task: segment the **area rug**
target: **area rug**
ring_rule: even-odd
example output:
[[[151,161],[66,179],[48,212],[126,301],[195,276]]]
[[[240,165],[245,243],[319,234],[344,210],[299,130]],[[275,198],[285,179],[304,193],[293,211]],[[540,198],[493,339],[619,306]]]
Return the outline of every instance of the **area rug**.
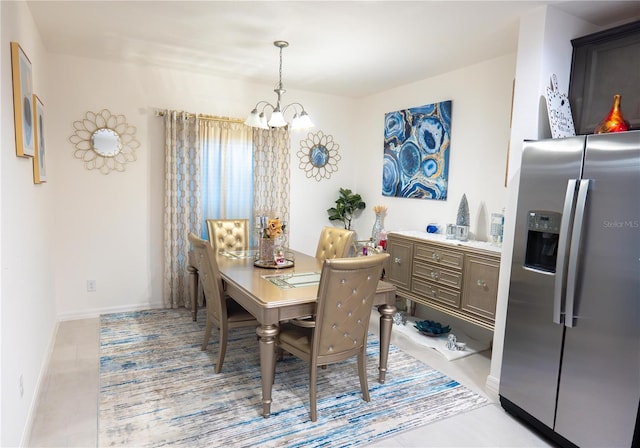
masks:
[[[373,333],[369,335],[367,364],[371,402],[362,401],[355,359],[320,369],[318,376],[318,422],[309,420],[308,365],[292,355],[277,363],[271,417],[266,419],[261,416],[261,388],[258,347],[254,328],[231,330],[222,373],[214,374],[214,367],[218,351],[217,333],[213,333],[207,351],[200,350],[204,330],[205,310],[198,312],[198,322],[193,322],[188,309],[120,313],[104,315],[100,317],[100,381],[98,446],[173,447],[247,447],[254,446],[321,447],[356,447],[372,443],[394,434],[484,406],[489,401],[391,345],[386,383],[380,385],[377,372],[379,340]]]

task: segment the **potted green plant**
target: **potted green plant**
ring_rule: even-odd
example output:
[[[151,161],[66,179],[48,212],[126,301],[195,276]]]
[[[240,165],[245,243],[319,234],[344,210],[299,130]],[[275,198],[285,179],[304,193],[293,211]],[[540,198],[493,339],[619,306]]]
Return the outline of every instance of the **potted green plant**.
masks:
[[[359,194],[353,193],[352,190],[340,188],[338,198],[335,202],[336,206],[327,209],[330,221],[342,221],[345,229],[350,230],[351,226],[351,222],[355,213],[359,210],[365,209],[366,205]]]

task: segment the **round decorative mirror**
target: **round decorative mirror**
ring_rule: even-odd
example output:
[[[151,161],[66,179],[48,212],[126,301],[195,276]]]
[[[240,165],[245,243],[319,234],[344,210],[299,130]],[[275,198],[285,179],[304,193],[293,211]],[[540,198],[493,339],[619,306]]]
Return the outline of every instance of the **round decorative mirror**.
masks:
[[[337,162],[342,158],[338,153],[339,145],[334,142],[332,135],[325,135],[321,130],[315,134],[309,133],[306,139],[300,141],[300,148],[297,154],[300,160],[299,168],[305,170],[307,178],[315,178],[318,182],[323,178],[330,178],[332,173],[337,171]]]
[[[100,155],[104,157],[112,157],[116,155],[120,152],[122,147],[120,137],[114,130],[103,128],[102,129],[98,129],[92,133],[91,140],[92,149]]]
[[[97,113],[87,112],[84,119],[73,122],[75,133],[68,138],[75,146],[74,157],[83,161],[86,169],[92,170],[96,169],[104,174],[108,174],[112,171],[124,171],[127,163],[135,161],[136,157],[135,151],[140,145],[135,136],[136,128],[128,124],[124,115],[113,115],[107,108]]]

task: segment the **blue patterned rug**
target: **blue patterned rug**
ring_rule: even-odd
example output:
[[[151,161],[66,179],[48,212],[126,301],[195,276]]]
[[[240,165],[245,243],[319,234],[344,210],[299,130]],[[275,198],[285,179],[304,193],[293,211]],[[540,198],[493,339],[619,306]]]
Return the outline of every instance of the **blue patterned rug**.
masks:
[[[377,382],[378,338],[370,333],[368,347],[368,370],[371,402],[362,401],[355,359],[321,369],[318,374],[318,422],[309,420],[308,368],[306,363],[290,355],[277,364],[271,418],[261,417],[261,388],[258,346],[254,328],[231,330],[224,366],[220,374],[213,373],[218,343],[215,329],[207,351],[200,351],[200,345],[204,334],[205,310],[199,311],[197,323],[192,321],[190,311],[179,309],[120,313],[100,316],[100,381],[98,446],[175,447],[240,447],[261,446],[314,447],[318,446],[347,447],[363,446],[391,435],[486,405],[489,401],[391,345],[385,385]]]

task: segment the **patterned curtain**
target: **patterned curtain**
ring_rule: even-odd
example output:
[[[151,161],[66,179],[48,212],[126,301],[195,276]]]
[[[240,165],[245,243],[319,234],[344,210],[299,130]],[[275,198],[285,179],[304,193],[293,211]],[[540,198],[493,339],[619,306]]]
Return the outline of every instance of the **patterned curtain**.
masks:
[[[267,216],[273,218],[278,217],[289,225],[290,190],[289,179],[290,175],[289,154],[290,140],[288,128],[273,128],[268,130],[255,129],[253,134],[254,146],[254,216]],[[285,245],[288,246],[288,232],[285,232]]]
[[[165,111],[165,186],[164,221],[164,269],[163,302],[167,309],[190,305],[187,268],[189,247],[188,232],[198,234],[202,224],[200,200],[201,194],[201,147],[198,137],[200,121],[197,117],[188,118],[187,114],[174,111]]]

